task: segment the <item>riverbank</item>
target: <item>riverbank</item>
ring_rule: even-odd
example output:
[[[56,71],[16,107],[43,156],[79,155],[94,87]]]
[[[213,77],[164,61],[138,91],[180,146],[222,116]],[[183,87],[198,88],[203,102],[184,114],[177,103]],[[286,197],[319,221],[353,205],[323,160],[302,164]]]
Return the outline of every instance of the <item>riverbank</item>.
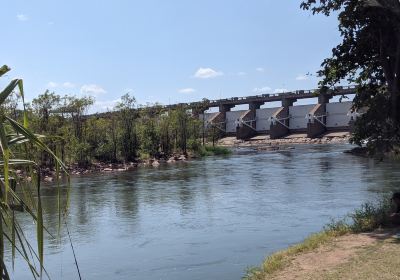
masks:
[[[350,136],[350,132],[332,132],[326,134],[319,138],[313,138],[315,139],[307,138],[307,134],[292,134],[282,138],[278,139],[270,139],[269,135],[264,135],[256,136],[247,140],[239,140],[234,137],[226,137],[219,140],[218,143],[219,146],[228,147],[271,147],[272,151],[274,148],[278,149],[282,146],[289,146],[295,144],[338,144],[349,143]]]
[[[400,239],[396,236],[400,232],[400,228],[382,229],[369,233],[349,234],[338,236],[333,235],[329,237],[322,243],[310,250],[291,255],[286,254],[287,263],[278,270],[272,273],[264,274],[255,274],[247,279],[255,280],[274,279],[274,280],[330,279],[398,279],[400,274],[400,267],[399,263],[400,255]]]
[[[313,234],[300,243],[268,256],[260,267],[250,268],[243,279],[247,280],[284,279],[397,279],[400,274],[399,260],[400,256],[400,227],[391,227],[387,216],[391,211],[390,199],[384,198],[376,204],[367,203],[349,215],[350,223],[345,220],[329,224],[322,232]]]
[[[189,152],[185,154],[181,154],[179,153],[171,155],[167,157],[164,156],[156,158],[139,158],[133,162],[108,163],[102,162],[94,162],[86,167],[81,167],[77,164],[71,164],[67,166],[68,170],[71,175],[84,175],[94,173],[103,173],[118,172],[131,171],[141,167],[149,166],[156,167],[165,164],[172,164],[180,162],[186,162],[191,160],[209,156],[227,155],[231,153],[229,148],[217,146],[202,146],[195,152]],[[45,182],[53,182],[56,178],[56,173],[54,169],[48,168],[44,168],[42,171],[42,177]]]

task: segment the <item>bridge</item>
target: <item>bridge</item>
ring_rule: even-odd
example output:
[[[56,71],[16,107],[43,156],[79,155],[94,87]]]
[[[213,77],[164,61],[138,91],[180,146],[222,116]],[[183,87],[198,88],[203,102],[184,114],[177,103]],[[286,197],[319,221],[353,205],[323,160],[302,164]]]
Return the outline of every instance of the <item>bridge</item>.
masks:
[[[351,112],[352,101],[329,103],[330,99],[335,96],[343,96],[355,93],[355,87],[351,86],[346,87],[339,87],[323,92],[316,90],[301,90],[281,93],[279,94],[266,94],[243,97],[235,97],[227,99],[211,100],[204,100],[203,102],[183,103],[165,106],[166,109],[171,109],[181,106],[191,108],[193,113],[203,121],[206,128],[215,128],[227,135],[236,135],[238,139],[247,139],[259,134],[269,134],[271,139],[275,139],[280,138],[292,133],[306,133],[308,138],[315,138],[320,136],[328,131],[349,131],[357,114]],[[293,105],[298,99],[318,98],[318,104],[302,105]],[[261,108],[266,102],[281,102],[281,107],[269,108]],[[248,110],[231,111],[236,106],[246,104],[249,106]],[[214,113],[206,113],[207,110],[214,107],[218,107],[219,111]]]
[[[287,136],[292,133],[306,133],[308,138],[316,138],[329,131],[350,131],[357,113],[351,112],[352,102],[341,102],[329,103],[330,99],[335,96],[343,96],[356,93],[355,86],[337,87],[322,92],[319,90],[299,90],[280,93],[268,94],[213,100],[204,99],[203,101],[187,103],[181,103],[169,105],[156,105],[149,108],[154,108],[156,112],[160,112],[180,108],[185,108],[192,111],[192,114],[202,120],[203,124],[206,129],[212,128],[220,131],[225,135],[235,135],[239,139],[248,139],[258,134],[268,134],[272,140]],[[317,104],[303,105],[295,105],[296,100],[318,98]],[[281,102],[281,106],[272,108],[261,108],[261,106],[269,102]],[[107,112],[105,113],[96,113],[94,116],[108,118],[113,112]],[[231,110],[238,105],[248,105],[248,110]],[[211,108],[218,108],[218,112],[212,113],[206,113]],[[144,107],[140,107],[134,110],[142,111]],[[89,117],[92,115],[88,115],[84,117]]]

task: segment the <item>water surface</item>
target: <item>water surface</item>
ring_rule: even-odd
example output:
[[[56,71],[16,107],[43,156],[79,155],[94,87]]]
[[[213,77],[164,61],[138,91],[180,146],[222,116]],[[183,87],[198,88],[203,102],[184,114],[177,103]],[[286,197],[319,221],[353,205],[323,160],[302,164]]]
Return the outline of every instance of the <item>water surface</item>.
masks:
[[[267,254],[302,240],[309,234],[319,230],[333,218],[341,217],[364,202],[375,198],[381,193],[387,193],[399,186],[400,177],[399,164],[387,162],[380,163],[342,153],[349,145],[321,145],[317,146],[297,146],[292,150],[269,152],[255,152],[240,150],[227,157],[219,157],[161,166],[157,168],[140,168],[135,171],[74,177],[72,181],[70,212],[68,223],[83,279],[168,279],[173,280],[220,279],[241,279],[247,266],[260,264]],[[61,241],[47,239],[45,247],[45,266],[53,279],[78,279],[64,226]],[[52,232],[57,232],[56,190],[48,185],[44,190],[45,223]],[[30,273],[18,259],[14,279],[27,279]],[[27,219],[23,223],[28,235],[34,236],[34,225]]]

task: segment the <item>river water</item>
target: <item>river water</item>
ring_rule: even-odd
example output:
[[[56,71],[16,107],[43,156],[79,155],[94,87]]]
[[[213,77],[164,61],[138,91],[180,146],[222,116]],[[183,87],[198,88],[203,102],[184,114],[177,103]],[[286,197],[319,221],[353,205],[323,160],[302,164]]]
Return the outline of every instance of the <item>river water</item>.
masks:
[[[319,231],[333,218],[339,218],[363,203],[374,199],[381,193],[387,193],[400,187],[400,167],[398,163],[385,162],[381,163],[343,153],[350,145],[319,145],[315,146],[297,146],[292,150],[269,152],[255,152],[247,150],[238,150],[226,157],[214,157],[183,163],[164,165],[157,168],[140,168],[135,171],[107,174],[98,174],[73,178],[70,196],[70,213],[68,224],[80,269],[83,279],[166,279],[170,280],[223,279],[240,279],[248,266],[259,265],[267,254],[300,241],[313,232]],[[60,240],[47,238],[45,248],[45,267],[53,279],[78,279],[73,257],[64,225]],[[57,232],[56,191],[51,185],[43,189],[45,214],[45,222],[51,232]],[[13,274],[13,279],[29,279],[29,272],[21,260],[17,259],[16,270]],[[27,219],[22,222],[27,234],[34,237],[34,225]]]

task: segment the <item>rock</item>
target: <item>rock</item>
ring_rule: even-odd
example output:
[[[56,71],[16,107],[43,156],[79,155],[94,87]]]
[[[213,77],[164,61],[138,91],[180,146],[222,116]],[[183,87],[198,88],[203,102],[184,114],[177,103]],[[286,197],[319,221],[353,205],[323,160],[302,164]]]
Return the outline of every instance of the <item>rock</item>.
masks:
[[[152,166],[154,167],[158,167],[160,165],[159,161],[155,160],[152,162]]]
[[[114,170],[111,168],[104,168],[103,171],[105,172],[109,172]]]
[[[52,178],[53,177],[45,176],[43,180],[46,182],[53,182],[54,179]]]
[[[124,168],[118,168],[117,171],[119,172],[126,171],[126,169]]]
[[[127,171],[131,171],[136,169],[137,165],[131,165],[126,168]]]
[[[185,155],[181,155],[178,159],[178,160],[185,161],[186,161],[186,156]]]
[[[167,161],[167,163],[172,163],[176,161],[174,157],[170,157]]]

